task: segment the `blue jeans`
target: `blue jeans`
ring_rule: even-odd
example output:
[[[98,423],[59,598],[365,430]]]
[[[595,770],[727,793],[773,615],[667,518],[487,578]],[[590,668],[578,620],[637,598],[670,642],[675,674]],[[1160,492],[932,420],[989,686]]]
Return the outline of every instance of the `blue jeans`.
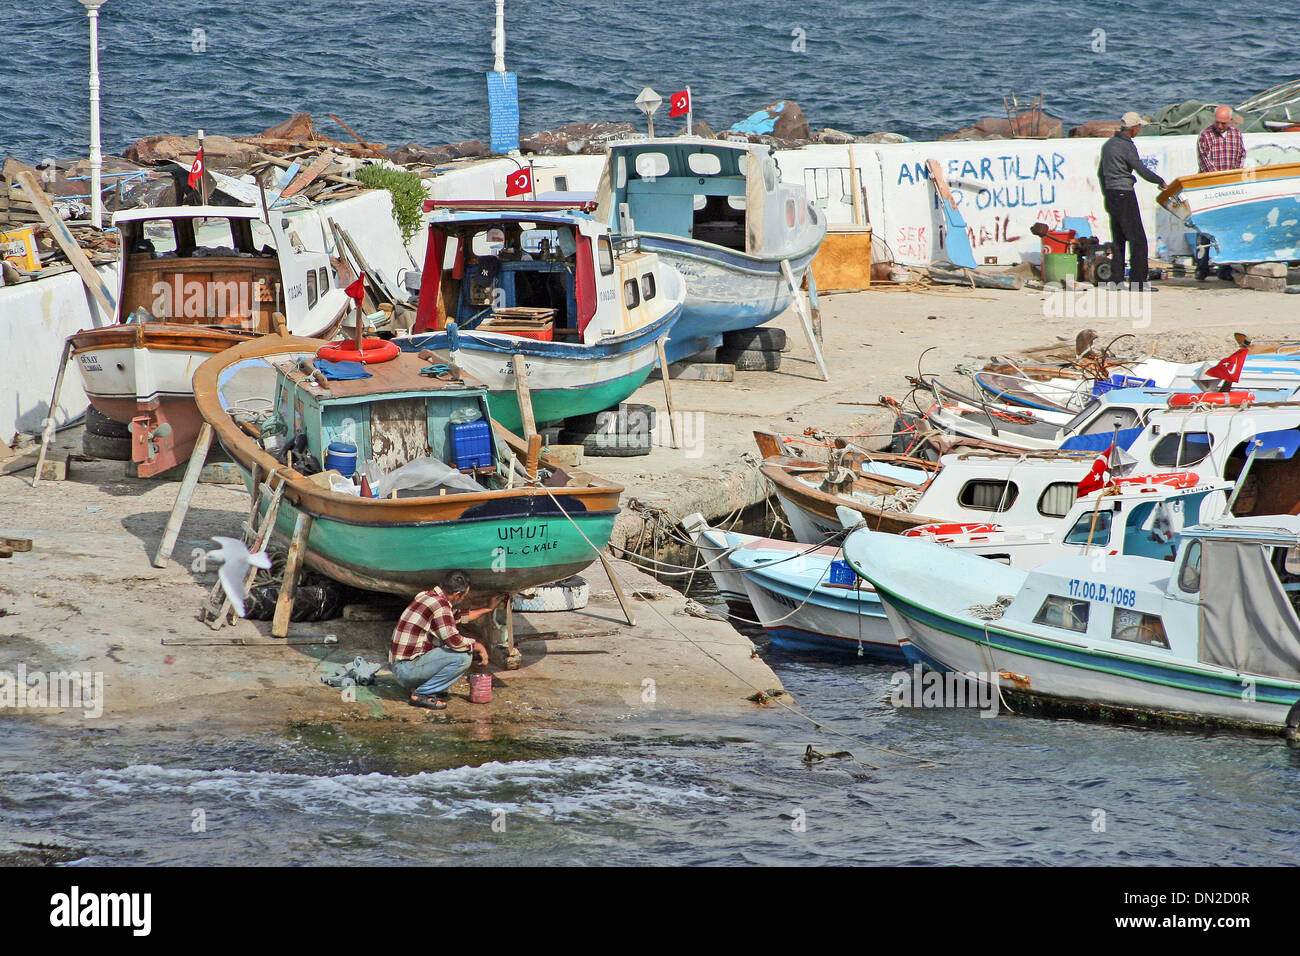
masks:
[[[471,668],[473,653],[459,652],[436,647],[415,658],[393,663],[390,669],[400,684],[422,696],[431,696],[446,690]]]

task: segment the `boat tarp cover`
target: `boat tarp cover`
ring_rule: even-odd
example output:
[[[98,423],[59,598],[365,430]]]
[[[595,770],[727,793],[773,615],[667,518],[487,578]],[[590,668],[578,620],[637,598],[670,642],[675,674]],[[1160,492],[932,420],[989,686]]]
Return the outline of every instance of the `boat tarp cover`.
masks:
[[[1110,449],[1113,437],[1121,449],[1128,450],[1136,438],[1144,430],[1143,426],[1119,430],[1117,434],[1110,432],[1104,432],[1072,436],[1061,443],[1060,449],[1064,451],[1096,451],[1103,452]]]
[[[1231,668],[1240,672],[1289,680],[1300,680],[1300,622],[1270,561],[1271,546],[1250,542],[1204,539],[1198,659],[1203,663]]]

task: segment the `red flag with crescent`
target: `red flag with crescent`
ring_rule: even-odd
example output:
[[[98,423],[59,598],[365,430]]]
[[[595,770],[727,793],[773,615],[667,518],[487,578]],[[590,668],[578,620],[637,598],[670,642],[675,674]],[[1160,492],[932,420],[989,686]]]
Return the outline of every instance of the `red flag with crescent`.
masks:
[[[507,179],[506,188],[506,196],[509,197],[528,194],[532,189],[531,168],[521,168],[510,174]]]
[[[691,102],[689,90],[684,90],[673,94],[670,100],[670,109],[669,116],[674,117],[688,114],[691,109]]]

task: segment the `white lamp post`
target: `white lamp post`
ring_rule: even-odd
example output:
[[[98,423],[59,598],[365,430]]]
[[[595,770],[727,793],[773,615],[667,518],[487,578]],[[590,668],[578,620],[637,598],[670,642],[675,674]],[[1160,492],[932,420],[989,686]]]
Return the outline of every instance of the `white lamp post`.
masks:
[[[107,0],[78,0],[86,9],[89,22],[90,46],[90,72],[89,79],[91,132],[89,157],[91,170],[91,195],[92,223],[97,230],[103,226],[103,209],[101,185],[102,155],[100,137],[100,86],[98,62],[98,40],[97,23],[99,9]]]

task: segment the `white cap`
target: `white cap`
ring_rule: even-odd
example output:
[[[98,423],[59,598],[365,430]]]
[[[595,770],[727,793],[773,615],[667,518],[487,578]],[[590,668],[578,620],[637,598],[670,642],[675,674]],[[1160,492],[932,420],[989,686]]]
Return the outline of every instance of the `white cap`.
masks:
[[[1142,126],[1147,125],[1147,121],[1143,120],[1139,114],[1133,111],[1128,111],[1122,115],[1120,122],[1123,128],[1128,128],[1136,126]]]

